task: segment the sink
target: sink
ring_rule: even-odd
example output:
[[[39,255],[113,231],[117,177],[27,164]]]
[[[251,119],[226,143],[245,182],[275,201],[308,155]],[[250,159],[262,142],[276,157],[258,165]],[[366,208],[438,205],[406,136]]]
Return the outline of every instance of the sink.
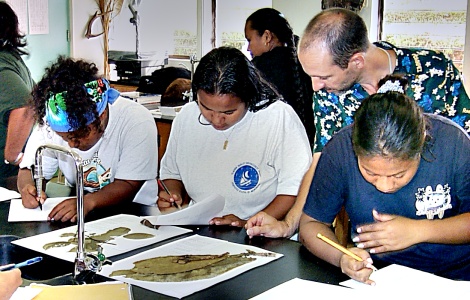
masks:
[[[72,285],[78,285],[78,284],[74,279],[72,274],[70,273],[71,274],[60,275],[51,279],[39,280],[24,279],[22,285],[23,286],[28,286],[32,283],[46,284],[47,285],[53,286]],[[115,281],[117,280],[109,278],[98,274],[94,274],[94,275],[87,279],[85,283],[88,284],[102,283],[104,282]]]
[[[14,263],[19,263],[31,258],[39,256],[44,257],[41,262],[21,268],[22,278],[33,281],[38,281],[47,280],[68,274],[69,272],[71,274],[74,268],[74,263],[60,259],[41,253],[19,246],[12,244],[11,242],[20,238],[20,237],[12,235],[0,235],[0,265],[4,265]]]

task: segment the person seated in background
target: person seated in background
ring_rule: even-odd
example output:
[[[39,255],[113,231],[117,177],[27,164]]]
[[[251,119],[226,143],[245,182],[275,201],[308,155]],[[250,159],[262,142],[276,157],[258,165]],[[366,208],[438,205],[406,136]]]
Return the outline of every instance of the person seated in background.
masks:
[[[0,121],[0,157],[3,161],[0,164],[0,178],[4,179],[10,177],[17,175],[23,155],[23,149],[32,129],[34,122],[34,111],[26,104],[30,98],[34,83],[29,70],[25,64],[21,56],[29,53],[24,48],[27,44],[24,36],[19,31],[18,17],[8,3],[4,2],[0,2]]]
[[[242,52],[235,48],[221,47],[212,50],[201,59],[192,80],[192,90],[195,101],[185,104],[174,120],[166,151],[161,161],[160,176],[168,188],[172,195],[159,191],[158,206],[162,211],[170,211],[173,202],[182,203],[186,195],[197,201],[214,194],[222,195],[225,199],[225,206],[222,215],[211,220],[210,224],[220,225],[243,226],[249,217],[260,211],[265,211],[276,218],[283,218],[294,202],[303,175],[311,161],[311,152],[304,126],[291,106],[279,100],[280,96],[270,84],[264,80],[254,66]]]
[[[179,67],[167,67],[169,66],[153,71],[150,76],[143,76],[140,78],[139,85],[137,89],[138,92],[163,95],[165,91],[171,83],[175,80],[179,78],[191,79],[191,71],[185,68]]]
[[[82,60],[75,60],[71,58],[60,57],[47,69],[45,74],[33,91],[32,105],[39,125],[33,131],[27,143],[24,156],[18,176],[18,189],[21,193],[23,205],[28,208],[38,208],[38,198],[41,203],[47,201],[44,191],[36,191],[30,168],[34,164],[36,149],[42,144],[53,144],[69,148],[75,152],[82,158],[84,175],[83,181],[86,194],[84,198],[84,210],[85,214],[96,208],[106,207],[133,200],[140,203],[154,205],[157,194],[157,186],[156,177],[158,172],[157,149],[157,131],[153,117],[147,109],[139,104],[120,97],[118,92],[110,87],[107,80],[97,75],[98,70],[95,64]],[[74,161],[69,155],[48,152],[43,157],[43,173],[46,180],[51,179],[59,168],[68,183],[75,186],[76,169]],[[60,203],[49,213],[49,219],[57,221],[76,221],[76,198],[71,198]]]
[[[191,88],[191,80],[184,78],[178,78],[171,82],[170,84],[166,89],[161,98],[160,102],[161,106],[180,106],[188,103],[188,97],[185,96],[185,94],[190,92]]]
[[[21,275],[21,271],[18,269],[13,269],[15,270],[0,272],[0,300],[7,300],[11,298],[13,294],[22,283]]]
[[[339,131],[327,144],[323,150],[311,185],[300,222],[299,240],[315,255],[336,266],[353,279],[370,284],[375,284],[369,277],[372,272],[371,264],[378,261],[403,265],[453,279],[470,280],[470,161],[470,137],[458,124],[441,116],[423,113],[416,101],[403,94],[405,79],[387,76],[377,93],[364,100],[355,115],[353,124]],[[365,261],[357,261],[316,237],[318,233],[337,241],[330,225],[342,206],[346,208],[352,225],[355,247],[349,249]]]
[[[313,162],[303,181],[295,204],[284,220],[278,222],[270,216],[262,213],[251,218],[247,224],[247,232],[249,236],[262,235],[272,237],[291,236],[297,229],[304,204],[323,146],[340,129],[352,123],[355,112],[366,97],[377,92],[379,80],[390,74],[399,74],[405,77],[410,83],[405,92],[410,97],[416,101],[426,112],[442,115],[456,122],[469,133],[470,127],[470,101],[464,87],[460,73],[450,60],[441,52],[423,49],[398,48],[386,42],[370,43],[366,25],[360,16],[348,9],[335,8],[321,11],[309,22],[299,43],[298,56],[304,70],[311,78],[314,91],[314,109],[316,132]]]
[[[315,129],[313,111],[313,101],[312,96],[313,92],[310,78],[303,70],[298,60],[296,47],[298,37],[294,35],[292,28],[286,18],[277,10],[270,8],[262,8],[251,14],[247,19],[245,25],[245,36],[248,42],[248,49],[253,57],[252,62],[262,74],[278,91],[283,97],[284,101],[291,105],[301,120],[306,130],[311,145],[313,146],[315,134]]]

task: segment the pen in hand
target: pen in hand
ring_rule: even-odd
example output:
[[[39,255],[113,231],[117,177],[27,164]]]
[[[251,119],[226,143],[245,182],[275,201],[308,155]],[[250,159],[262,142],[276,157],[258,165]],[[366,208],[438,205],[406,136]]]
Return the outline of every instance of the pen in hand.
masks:
[[[0,267],[0,272],[5,271],[7,271],[18,268],[31,265],[36,263],[42,261],[43,257],[39,256],[40,257],[36,257],[17,264],[11,264]]]
[[[353,258],[358,261],[363,261],[363,259],[357,255],[352,252],[341,245],[324,236],[320,233],[318,233],[317,236],[320,239],[337,249]],[[375,271],[377,271],[377,269],[375,266],[371,265],[371,269]]]
[[[172,195],[167,187],[162,180],[158,179],[157,178],[158,183],[165,191],[165,192],[171,196]],[[182,209],[181,205],[179,204],[175,201],[174,200],[173,205],[180,210]]]

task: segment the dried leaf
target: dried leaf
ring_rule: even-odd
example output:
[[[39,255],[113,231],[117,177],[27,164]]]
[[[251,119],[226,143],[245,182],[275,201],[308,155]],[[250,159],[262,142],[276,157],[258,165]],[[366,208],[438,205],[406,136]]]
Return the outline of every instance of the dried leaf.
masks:
[[[220,275],[246,263],[256,260],[257,259],[251,256],[266,257],[275,256],[275,253],[265,252],[260,253],[247,249],[245,253],[230,255],[226,253],[219,255],[192,255],[170,256],[164,256],[151,258],[134,262],[134,268],[125,270],[115,270],[109,276],[124,276],[138,280],[154,282],[180,282],[198,280],[210,278]]]

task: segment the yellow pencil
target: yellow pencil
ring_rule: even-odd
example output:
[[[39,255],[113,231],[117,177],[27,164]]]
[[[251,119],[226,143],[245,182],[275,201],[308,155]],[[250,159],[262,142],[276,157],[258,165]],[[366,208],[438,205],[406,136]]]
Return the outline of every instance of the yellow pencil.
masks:
[[[346,248],[339,244],[324,236],[320,233],[318,233],[317,236],[320,239],[337,249],[353,258],[358,261],[363,261],[363,259]],[[377,271],[377,268],[373,266],[370,267],[375,271]]]

